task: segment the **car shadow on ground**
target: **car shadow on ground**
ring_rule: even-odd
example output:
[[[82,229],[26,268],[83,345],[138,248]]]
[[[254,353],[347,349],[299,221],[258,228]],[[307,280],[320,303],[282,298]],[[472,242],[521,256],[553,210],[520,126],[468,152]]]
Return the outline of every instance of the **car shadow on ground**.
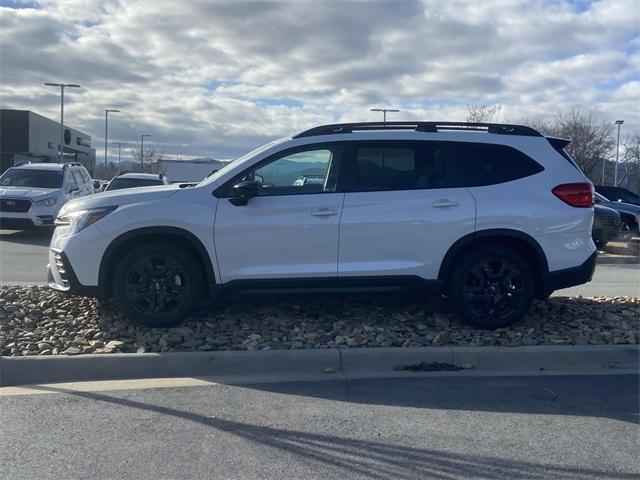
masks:
[[[21,244],[32,245],[49,246],[53,232],[53,228],[38,228],[40,229],[14,231],[10,230],[0,230],[0,242],[7,242]]]
[[[485,377],[462,377],[464,384],[456,376],[436,377],[418,377],[408,373],[406,378],[390,378],[385,380],[385,392],[379,392],[379,386],[365,379],[349,380],[338,388],[333,388],[325,382],[287,382],[244,385],[244,388],[294,395],[373,405],[389,405],[416,408],[503,413],[521,413],[543,415],[564,415],[607,418],[636,424],[640,423],[640,377],[636,374],[609,376],[569,376]],[[618,395],[612,396],[608,388],[603,389],[603,383],[609,387],[617,385],[631,386],[629,396]]]
[[[544,479],[551,478],[593,479],[599,478],[618,479],[638,478],[635,474],[588,468],[568,467],[542,463],[504,459],[498,457],[457,453],[425,448],[416,448],[385,443],[310,432],[284,429],[261,425],[256,425],[204,415],[171,407],[146,403],[130,398],[123,398],[102,393],[73,391],[53,386],[39,386],[34,388],[49,392],[63,393],[91,401],[102,402],[112,405],[152,412],[205,426],[215,430],[236,436],[262,447],[269,447],[285,454],[297,456],[304,460],[342,469],[346,478],[356,475],[377,479],[441,478],[445,479],[470,477],[485,479],[512,478]]]

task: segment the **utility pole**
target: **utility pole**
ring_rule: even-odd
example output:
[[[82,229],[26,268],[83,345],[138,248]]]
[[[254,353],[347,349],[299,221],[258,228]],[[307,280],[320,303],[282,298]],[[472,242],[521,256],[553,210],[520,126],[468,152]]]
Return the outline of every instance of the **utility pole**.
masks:
[[[141,161],[140,159],[141,167],[141,171],[145,170],[144,169],[144,138],[146,137],[150,137],[153,135],[147,134],[141,134]]]
[[[81,88],[81,86],[77,84],[54,83],[50,82],[45,82],[44,85],[47,86],[52,86],[59,87],[61,91],[60,128],[60,140],[59,157],[59,161],[61,164],[64,160],[64,91],[65,87],[74,88]]]
[[[398,112],[400,111],[396,109],[378,108],[373,108],[369,110],[373,112],[382,112],[383,114],[383,123],[386,124],[386,120],[387,112]]]
[[[624,122],[624,120],[616,120],[614,124],[618,126],[617,135],[616,157],[614,173],[614,187],[618,187],[618,168],[619,152],[620,134],[620,130],[621,126]]]
[[[105,109],[105,132],[104,153],[104,166],[107,167],[108,159],[107,146],[108,148],[108,114],[111,112],[120,112],[119,110],[111,109]]]

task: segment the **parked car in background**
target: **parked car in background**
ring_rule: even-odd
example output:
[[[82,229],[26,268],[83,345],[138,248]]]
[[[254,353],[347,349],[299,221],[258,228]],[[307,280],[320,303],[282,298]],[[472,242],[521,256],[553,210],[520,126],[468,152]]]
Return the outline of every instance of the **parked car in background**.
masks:
[[[13,229],[29,229],[35,227],[52,227],[60,208],[69,200],[94,193],[93,183],[88,172],[82,164],[75,162],[62,164],[56,163],[25,163],[10,168],[0,176],[0,228]]]
[[[640,206],[640,195],[634,193],[624,188],[619,187],[607,186],[597,185],[599,186],[595,186],[595,191],[606,198],[610,201],[615,202],[621,202]]]
[[[627,241],[636,236],[640,236],[640,205],[636,205],[617,201],[611,201],[600,194],[596,192],[595,197],[595,201],[597,205],[601,205],[612,209],[616,211],[620,214],[622,225],[620,235],[620,240]]]
[[[98,192],[103,191],[106,186],[109,182],[108,180],[94,179],[92,179],[93,184],[95,192]]]
[[[164,185],[166,185],[170,183],[165,174],[129,173],[124,172],[116,175],[108,184],[104,189],[104,191],[110,191],[131,188]]]
[[[621,231],[622,222],[619,213],[612,209],[597,203],[594,207],[594,220],[592,230],[592,235],[595,245],[600,249],[604,247],[608,242],[619,239]]]
[[[525,125],[409,121],[322,125],[258,148],[194,186],[176,185],[116,192],[73,203],[60,212],[50,249],[49,284],[54,289],[75,293],[113,297],[124,315],[147,326],[164,327],[181,322],[198,304],[205,293],[223,293],[243,288],[323,288],[328,289],[410,287],[423,292],[445,293],[453,309],[464,320],[484,328],[497,328],[517,322],[528,310],[534,298],[545,299],[555,290],[591,281],[598,255],[591,236],[593,217],[593,186],[563,149],[570,141],[548,137]],[[322,176],[323,182],[295,182],[301,176]]]

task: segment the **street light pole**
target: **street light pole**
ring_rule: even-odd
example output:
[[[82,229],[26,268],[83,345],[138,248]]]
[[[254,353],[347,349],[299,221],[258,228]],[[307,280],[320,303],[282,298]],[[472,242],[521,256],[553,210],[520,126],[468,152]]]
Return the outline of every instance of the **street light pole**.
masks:
[[[114,144],[118,145],[118,168],[120,171],[121,161],[121,146],[123,145],[127,145],[127,143],[121,142],[114,142]]]
[[[104,154],[104,166],[107,167],[108,147],[108,113],[113,112],[120,112],[119,110],[113,109],[105,109],[105,133]]]
[[[65,87],[74,88],[81,88],[81,86],[77,84],[69,84],[61,83],[45,82],[44,85],[47,86],[52,86],[59,87],[61,91],[60,128],[59,162],[63,162],[64,158],[64,99],[64,91]]]
[[[387,112],[398,112],[400,111],[396,109],[378,108],[373,108],[369,110],[373,112],[382,112],[383,114],[383,123],[386,124],[386,120]]]
[[[141,165],[141,169],[143,172],[144,168],[144,138],[146,137],[150,137],[153,135],[147,134],[141,134],[141,161],[140,159]]]
[[[617,178],[618,180],[618,168],[619,152],[620,134],[620,130],[621,126],[624,122],[624,120],[616,120],[614,124],[618,126],[617,135],[616,157],[614,173],[614,187],[617,187],[618,183]]]

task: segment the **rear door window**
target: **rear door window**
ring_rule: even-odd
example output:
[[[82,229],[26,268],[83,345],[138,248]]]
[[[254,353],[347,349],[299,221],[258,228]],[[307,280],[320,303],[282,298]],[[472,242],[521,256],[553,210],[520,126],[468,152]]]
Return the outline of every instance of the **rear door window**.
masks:
[[[466,186],[471,187],[493,185],[507,182],[533,175],[543,171],[543,167],[528,156],[514,148],[502,145],[471,143],[461,143],[462,153],[461,165]]]
[[[453,142],[390,142],[373,142],[359,144],[351,148],[347,186],[347,191],[377,191],[429,189],[462,187],[463,184],[458,165],[459,149]]]

